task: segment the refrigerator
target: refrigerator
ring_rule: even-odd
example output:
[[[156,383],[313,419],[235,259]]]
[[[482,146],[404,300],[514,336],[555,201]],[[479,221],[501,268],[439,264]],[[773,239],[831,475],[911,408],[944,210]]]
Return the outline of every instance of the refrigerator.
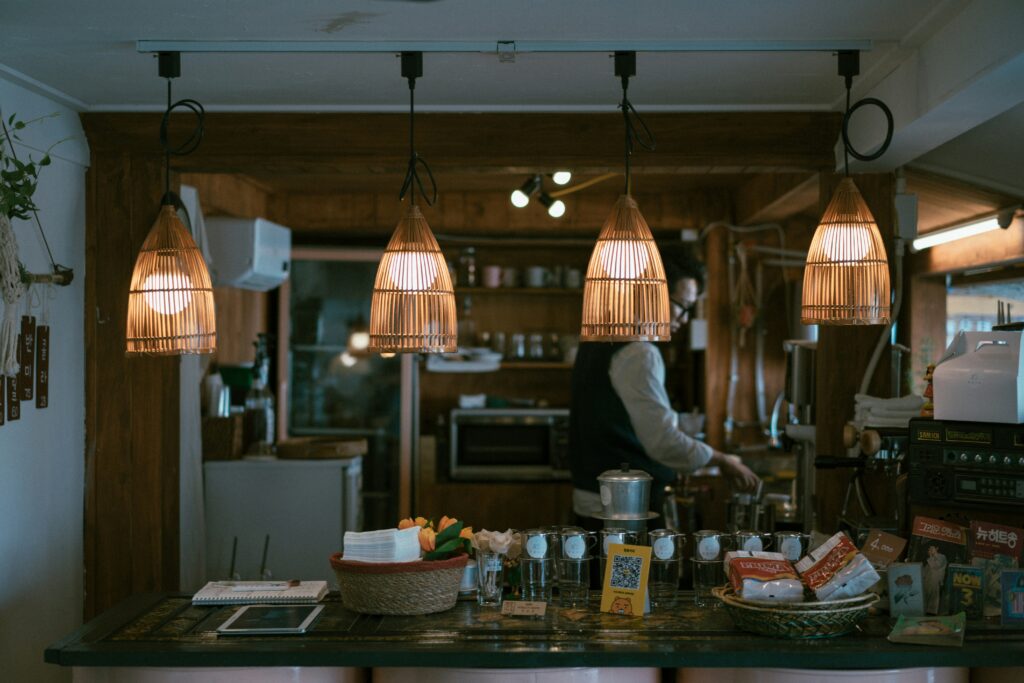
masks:
[[[278,437],[365,438],[369,447],[363,463],[363,519],[367,530],[394,527],[401,518],[411,515],[412,491],[417,445],[418,397],[418,364],[413,353],[387,357],[367,351],[368,327],[373,287],[381,251],[361,248],[293,248],[290,278],[280,288],[278,367],[283,373],[278,393]]]
[[[253,460],[209,461],[204,464],[204,508],[206,520],[206,567],[208,580],[237,578],[245,580],[270,579],[327,580],[331,586],[337,585],[329,561],[330,555],[341,550],[344,532],[362,529],[362,457],[348,459],[302,460]]]

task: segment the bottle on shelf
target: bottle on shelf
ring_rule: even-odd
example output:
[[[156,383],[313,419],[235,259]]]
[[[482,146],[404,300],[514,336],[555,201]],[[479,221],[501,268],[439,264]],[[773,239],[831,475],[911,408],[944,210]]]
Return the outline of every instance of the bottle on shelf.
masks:
[[[473,317],[472,310],[472,300],[470,296],[464,296],[462,304],[462,310],[457,325],[458,345],[464,348],[476,346],[477,338],[476,322]]]
[[[270,455],[274,454],[275,430],[275,406],[274,397],[268,386],[269,378],[269,359],[267,335],[261,333],[254,344],[256,350],[253,368],[253,380],[252,385],[246,396],[243,420],[243,437],[246,445],[245,452],[250,455]]]
[[[458,264],[458,273],[457,284],[461,287],[476,287],[478,283],[476,267],[475,247],[465,247],[460,254]]]

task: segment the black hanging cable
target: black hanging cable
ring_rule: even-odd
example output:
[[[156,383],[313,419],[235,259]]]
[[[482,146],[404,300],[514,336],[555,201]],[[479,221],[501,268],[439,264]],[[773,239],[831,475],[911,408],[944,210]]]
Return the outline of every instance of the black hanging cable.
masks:
[[[854,76],[859,74],[859,51],[839,51],[838,56],[838,62],[839,74],[845,78],[846,98],[846,105],[841,128],[844,151],[844,174],[849,177],[849,156],[862,161],[872,161],[881,157],[887,150],[891,143],[894,131],[894,122],[892,112],[882,100],[871,97],[862,99],[851,105],[851,90]],[[856,110],[865,106],[877,106],[886,117],[887,125],[885,140],[874,153],[866,154],[858,152],[853,146],[849,137],[849,124],[853,114]]]
[[[160,53],[159,75],[167,79],[167,106],[161,121],[159,139],[165,154],[165,192],[161,204],[170,204],[177,207],[181,206],[181,199],[170,190],[170,156],[183,156],[191,153],[200,145],[204,133],[205,111],[202,105],[197,100],[186,98],[172,103],[172,80],[180,75],[180,54],[175,53]],[[196,116],[196,124],[189,136],[177,146],[172,146],[169,139],[169,130],[170,116],[173,109],[186,108]]]
[[[625,140],[624,144],[625,188],[624,193],[628,195],[631,189],[631,157],[633,150],[634,142],[647,151],[653,151],[655,147],[655,139],[649,128],[628,98],[628,85],[629,77],[635,74],[635,52],[615,52],[615,72],[621,79],[623,95],[619,106],[623,115]]]
[[[409,85],[410,98],[409,119],[409,140],[410,156],[407,168],[407,172],[399,196],[401,201],[411,189],[410,199],[412,204],[416,203],[416,188],[430,207],[437,201],[437,185],[429,165],[416,151],[414,133],[414,103],[415,79],[422,75],[422,52],[403,52],[401,57],[402,61],[402,75],[407,78]],[[422,167],[426,173],[432,188],[429,198],[418,172],[418,167]]]

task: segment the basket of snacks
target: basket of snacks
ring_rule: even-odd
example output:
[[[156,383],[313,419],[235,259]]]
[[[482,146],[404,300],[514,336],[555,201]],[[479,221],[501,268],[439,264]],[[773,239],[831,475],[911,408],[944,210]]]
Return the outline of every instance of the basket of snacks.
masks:
[[[713,589],[712,593],[721,601],[737,627],[743,630],[763,635],[788,638],[806,639],[835,637],[850,632],[880,598],[876,593],[870,593],[852,598],[827,601],[784,603],[773,603],[747,600],[737,597],[731,585]]]
[[[444,611],[456,605],[463,573],[469,557],[471,529],[458,520],[443,517],[436,527],[433,522],[422,518],[403,520],[399,527],[400,531],[418,527],[418,532],[408,532],[417,537],[423,558],[399,562],[361,561],[345,558],[342,553],[332,554],[330,561],[339,585],[342,602],[347,609],[364,614],[395,615],[420,615]]]
[[[790,638],[825,638],[838,636],[850,632],[879,600],[877,593],[865,592],[879,580],[879,575],[846,535],[840,531],[794,565],[777,553],[734,551],[725,556],[730,584],[713,589],[712,594],[721,601],[738,628],[763,635]]]

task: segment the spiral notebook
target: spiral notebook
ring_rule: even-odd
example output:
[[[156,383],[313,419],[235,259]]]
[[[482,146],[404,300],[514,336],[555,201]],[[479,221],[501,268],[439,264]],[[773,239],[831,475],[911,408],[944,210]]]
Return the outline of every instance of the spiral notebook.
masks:
[[[311,604],[319,602],[327,593],[327,581],[210,581],[192,597],[192,603],[196,605],[261,604],[272,603]]]

